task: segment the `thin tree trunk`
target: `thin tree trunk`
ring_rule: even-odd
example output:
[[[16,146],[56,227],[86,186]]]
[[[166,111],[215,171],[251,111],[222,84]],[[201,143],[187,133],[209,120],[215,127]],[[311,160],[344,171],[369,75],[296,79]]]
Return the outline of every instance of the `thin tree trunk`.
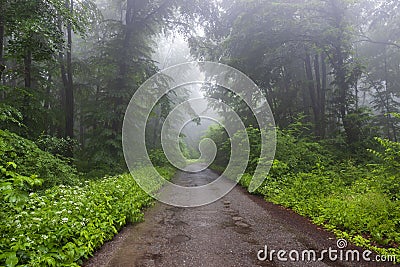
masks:
[[[320,110],[321,108],[321,128],[323,131],[323,135],[322,137],[324,138],[326,134],[326,98],[327,78],[327,71],[325,57],[321,52],[321,77],[322,75],[321,84],[321,102],[320,100],[321,105]]]
[[[61,106],[64,110],[63,111],[65,112],[66,101],[65,100],[65,88],[67,88],[68,84],[68,80],[65,65],[65,56],[64,54],[62,45],[60,45],[59,50],[59,55],[58,55],[60,67],[60,73],[63,86],[60,91]],[[64,136],[65,138],[65,127],[63,127],[57,126],[59,127],[58,131],[60,134],[60,136]],[[58,19],[58,26],[60,31],[62,32],[63,30],[62,22],[60,16]]]
[[[325,116],[323,107],[323,103],[322,103],[324,100],[322,96],[323,95],[322,90],[321,79],[320,68],[319,59],[320,61],[318,54],[316,54],[314,58],[314,69],[316,84],[316,96],[317,100],[318,116],[318,121],[316,127],[317,127],[318,135],[320,138],[324,138],[325,134],[325,128],[324,124]]]
[[[84,113],[83,108],[84,104],[83,103],[83,99],[81,99],[80,104],[79,122],[79,137],[80,143],[82,150],[85,146],[85,132],[84,117]]]
[[[2,80],[2,76],[4,69],[5,71],[4,52],[4,39],[5,27],[4,23],[5,19],[4,17],[5,9],[3,1],[1,1],[0,4],[0,80]]]
[[[133,30],[134,18],[133,18],[135,2],[134,0],[127,0],[127,5],[125,19],[125,32],[123,42],[123,46],[121,52],[121,57],[119,60],[119,71],[117,81],[117,86],[118,90],[123,91],[127,88],[127,75],[129,66],[128,62],[130,62],[130,46]],[[112,122],[112,128],[115,133],[119,132],[122,126],[120,116],[122,119],[123,114],[119,114],[120,106],[123,102],[123,100],[119,95],[114,98],[114,106],[113,110],[117,113]]]
[[[59,58],[60,70],[61,78],[63,85],[63,87],[61,91],[60,89],[61,101],[61,105],[64,109],[65,107],[65,89],[68,85],[68,80],[65,66],[65,62],[64,54],[61,52],[59,52]]]
[[[66,32],[67,40],[66,57],[65,59],[64,54],[62,51],[62,47],[60,47],[59,58],[60,69],[63,86],[63,90],[61,90],[61,99],[62,105],[65,109],[65,118],[64,137],[74,138],[74,131],[73,133],[74,126],[74,103],[73,84],[72,61],[72,26],[70,22],[68,22]],[[73,9],[73,0],[66,0],[65,2],[66,8],[68,8],[72,15]],[[68,152],[67,150],[65,156],[69,157],[73,157],[73,148],[69,147]],[[62,30],[62,22],[59,17],[58,25],[59,29]]]
[[[8,82],[9,85],[13,87],[17,87],[17,78],[14,76],[12,76],[12,77]],[[17,68],[18,65],[15,59],[11,59],[9,65],[10,63],[10,68],[13,69]]]
[[[67,44],[66,59],[67,85],[65,88],[65,101],[66,119],[65,124],[66,132],[66,137],[74,138],[73,130],[74,124],[74,104],[73,85],[72,62],[72,26],[70,21],[67,26]],[[67,0],[66,4],[67,4],[70,10],[72,15],[73,9],[73,0]]]
[[[315,133],[317,137],[320,137],[319,128],[319,110],[318,106],[316,93],[315,91],[314,80],[312,72],[311,58],[309,54],[307,53],[306,52],[305,59],[305,68],[307,83],[307,88],[308,86],[309,93],[311,100],[311,106],[313,111],[315,128]]]
[[[348,70],[346,64],[347,57],[350,50],[345,32],[346,32],[347,23],[345,21],[345,6],[341,5],[342,1],[338,1],[327,1],[331,10],[331,19],[330,23],[334,30],[337,31],[337,36],[331,40],[331,56],[330,58],[335,77],[334,81],[338,91],[338,97],[336,102],[339,112],[339,118],[342,122],[348,144],[358,141],[360,136],[359,128],[355,126],[347,115],[348,113],[348,106],[347,95],[349,91],[350,85],[347,79]]]
[[[386,111],[388,134],[388,138],[391,139],[390,133],[390,129],[392,129],[393,136],[392,140],[396,142],[397,142],[396,129],[396,128],[392,120],[392,118],[391,114],[392,110],[390,106],[390,101],[392,97],[391,93],[390,92],[390,84],[388,76],[387,60],[387,56],[386,47],[385,50],[385,58],[384,62],[385,80],[385,93],[386,107]]]
[[[391,125],[393,133],[393,140],[394,142],[398,142],[397,133],[396,126],[392,123]]]
[[[32,62],[31,53],[28,49],[24,57],[24,85],[26,89],[30,89],[31,87],[31,66]],[[22,109],[20,110],[23,115],[24,113],[23,120],[23,124],[26,125],[28,130],[30,129],[29,124],[30,126],[31,118],[28,109],[30,103],[29,102],[30,100],[28,95],[24,93],[23,99],[24,105]],[[27,134],[28,136],[31,132],[29,130]]]
[[[384,76],[385,82],[385,99],[384,104],[386,108],[386,113],[385,118],[386,116],[387,131],[387,135],[388,139],[391,139],[390,128],[391,130],[390,113],[390,106],[389,99],[390,97],[388,89],[388,80],[387,61],[387,56],[386,49],[385,47],[384,56],[385,54],[384,61],[384,68],[385,78]]]
[[[335,70],[335,74],[336,84],[339,92],[338,103],[340,115],[340,118],[343,124],[344,130],[347,138],[347,142],[350,144],[358,141],[359,136],[359,129],[354,127],[353,126],[347,117],[347,96],[349,85],[346,80],[346,69],[345,65],[344,56],[342,50],[341,39],[337,42],[339,43],[334,49],[334,54],[335,59],[332,65],[334,66]]]
[[[321,79],[320,74],[319,57],[317,53],[314,57],[314,69],[316,85],[316,92],[317,100],[320,104],[321,98]]]
[[[157,116],[155,119],[155,120],[153,132],[153,148],[156,148],[159,142],[158,136],[159,130],[160,120]]]
[[[24,82],[25,88],[31,88],[31,77],[32,59],[32,54],[29,48],[24,58]]]
[[[50,105],[51,91],[51,87],[50,85],[52,81],[52,76],[50,73],[49,76],[47,80],[48,84],[47,88],[46,86],[46,91],[45,100],[43,104],[44,109],[46,110],[50,110],[51,106]],[[52,121],[49,119],[47,120],[48,126],[47,124],[46,134],[50,134],[51,132],[51,128],[52,124],[50,122]]]

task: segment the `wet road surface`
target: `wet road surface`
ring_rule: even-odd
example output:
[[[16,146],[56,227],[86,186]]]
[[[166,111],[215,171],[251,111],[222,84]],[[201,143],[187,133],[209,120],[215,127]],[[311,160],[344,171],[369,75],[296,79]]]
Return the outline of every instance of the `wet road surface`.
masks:
[[[247,193],[243,188],[237,186],[225,196],[212,204],[193,208],[181,208],[159,203],[145,212],[145,222],[128,226],[110,242],[106,243],[84,266],[219,266],[338,266],[385,266],[374,263],[358,262],[329,261],[327,255],[325,261],[304,261],[300,262],[288,261],[279,261],[275,252],[273,261],[262,261],[257,258],[257,253],[267,245],[269,250],[295,250],[299,251],[312,249],[318,251],[330,248],[337,249],[335,237],[330,233],[317,227],[304,218],[285,208],[266,202],[258,196],[253,196]],[[197,186],[207,184],[218,178],[218,174],[207,169],[197,173],[178,173],[174,179],[174,183],[184,186]],[[346,249],[357,249],[362,253],[362,249],[349,245]]]

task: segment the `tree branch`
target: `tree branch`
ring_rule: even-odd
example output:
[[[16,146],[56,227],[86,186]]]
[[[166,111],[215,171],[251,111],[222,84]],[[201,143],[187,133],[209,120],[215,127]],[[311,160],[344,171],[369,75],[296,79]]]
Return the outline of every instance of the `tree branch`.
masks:
[[[353,42],[356,42],[354,43],[359,42],[367,42],[376,44],[380,44],[389,46],[393,46],[399,49],[400,49],[400,45],[393,42],[386,41],[388,42],[383,41],[379,41],[373,40],[369,37],[364,35],[361,35],[359,36],[365,39],[361,39]]]

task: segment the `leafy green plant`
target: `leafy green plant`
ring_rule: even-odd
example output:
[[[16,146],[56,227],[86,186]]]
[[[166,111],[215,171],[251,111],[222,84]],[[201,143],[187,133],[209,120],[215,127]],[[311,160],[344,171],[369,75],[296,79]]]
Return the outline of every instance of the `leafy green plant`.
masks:
[[[27,176],[21,175],[15,172],[17,165],[13,162],[8,162],[6,167],[0,166],[0,194],[2,201],[7,204],[8,208],[15,209],[19,209],[28,198],[28,192],[36,186],[40,186],[44,182],[35,175]]]
[[[162,149],[154,149],[149,152],[149,157],[153,165],[154,164],[156,166],[167,166],[170,164],[167,158]]]
[[[39,136],[39,137],[35,142],[40,149],[44,151],[48,152],[58,157],[62,158],[69,154],[67,153],[74,150],[74,148],[78,147],[78,142],[68,137],[66,138],[60,138],[43,134]]]
[[[383,151],[379,151],[371,149],[368,150],[381,160],[380,165],[386,170],[391,172],[392,173],[397,173],[400,168],[400,143],[377,137],[374,139],[380,144],[383,149]]]
[[[58,184],[65,184],[72,185],[79,182],[79,178],[75,169],[62,159],[58,158],[47,152],[43,151],[33,142],[8,131],[0,130],[0,165],[4,166],[9,162],[14,162],[17,167],[16,171],[21,175],[25,176],[29,176],[33,174],[43,179],[43,189]]]
[[[105,242],[113,237],[123,225],[143,220],[143,209],[153,203],[153,199],[140,188],[130,174],[125,174],[112,177],[107,177],[94,181],[88,181],[78,186],[67,186],[61,185],[50,188],[43,192],[31,192],[24,199],[24,204],[18,211],[1,206],[0,211],[2,222],[0,227],[2,235],[0,246],[0,265],[15,266],[79,266],[85,258],[89,257],[93,252]],[[158,168],[159,172],[168,179],[175,173],[173,168]],[[131,175],[147,176],[150,172],[145,169],[137,169]],[[161,184],[154,186],[154,189],[160,188]],[[14,182],[21,178],[17,177]]]
[[[9,105],[2,103],[0,103],[0,123],[3,124],[12,123],[17,125],[18,126],[22,126],[22,114],[15,108]]]

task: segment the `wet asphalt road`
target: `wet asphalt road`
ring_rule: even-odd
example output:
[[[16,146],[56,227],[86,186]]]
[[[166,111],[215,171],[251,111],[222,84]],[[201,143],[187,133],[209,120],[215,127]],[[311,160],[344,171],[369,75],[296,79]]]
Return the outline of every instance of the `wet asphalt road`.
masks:
[[[279,206],[265,202],[262,198],[251,195],[237,185],[232,191],[221,199],[209,205],[193,208],[181,208],[158,203],[153,207],[146,211],[144,222],[126,228],[112,241],[108,243],[87,262],[84,266],[215,266],[219,267],[230,266],[384,266],[381,264],[361,262],[317,261],[303,261],[299,262],[278,260],[275,252],[273,261],[260,261],[257,257],[258,251],[267,245],[269,250],[275,249],[294,250],[300,251],[313,249],[319,251],[331,247],[337,250],[336,241],[333,235],[312,224],[306,219],[294,213]],[[219,176],[212,171],[208,169],[198,173],[178,173],[173,182],[185,186],[197,186],[209,183]],[[348,249],[360,249],[350,245]]]

